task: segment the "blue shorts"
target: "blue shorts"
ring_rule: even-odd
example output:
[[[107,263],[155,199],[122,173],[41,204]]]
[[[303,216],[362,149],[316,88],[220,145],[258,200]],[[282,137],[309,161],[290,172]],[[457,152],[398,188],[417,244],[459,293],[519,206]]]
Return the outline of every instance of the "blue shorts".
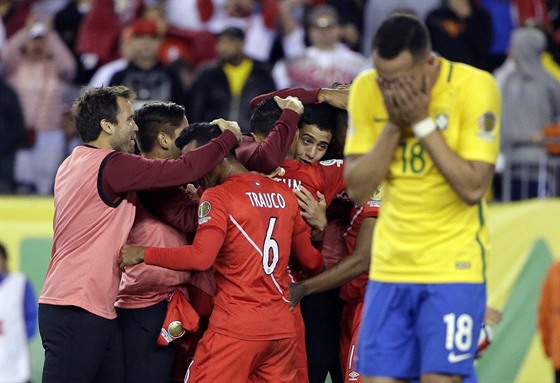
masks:
[[[426,373],[436,373],[466,376],[475,375],[473,363],[486,304],[486,285],[465,283],[449,284],[429,284],[385,283],[368,281],[362,323],[358,342],[357,371],[366,376],[383,376],[404,379],[414,379]]]

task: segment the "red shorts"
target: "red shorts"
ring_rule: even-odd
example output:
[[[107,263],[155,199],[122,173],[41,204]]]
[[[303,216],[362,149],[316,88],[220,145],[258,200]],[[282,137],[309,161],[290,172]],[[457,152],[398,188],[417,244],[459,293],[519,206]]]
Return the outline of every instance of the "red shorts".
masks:
[[[291,383],[295,381],[296,372],[294,368],[295,360],[296,338],[257,341],[237,339],[208,329],[199,343],[194,358],[193,362],[189,368],[185,382],[208,383],[220,382],[235,383],[259,382],[280,383]]]
[[[340,357],[345,383],[361,383],[360,375],[355,368],[355,358],[357,347],[358,336],[363,308],[363,300],[356,303],[345,303],[342,313],[341,320],[340,345]]]

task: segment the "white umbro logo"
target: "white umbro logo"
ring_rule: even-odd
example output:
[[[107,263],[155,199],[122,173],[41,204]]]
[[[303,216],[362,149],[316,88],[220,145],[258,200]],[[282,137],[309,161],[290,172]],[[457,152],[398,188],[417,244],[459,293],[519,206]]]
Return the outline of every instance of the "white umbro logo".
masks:
[[[468,359],[471,355],[470,353],[464,354],[456,354],[453,352],[452,352],[448,354],[448,359],[449,363],[455,363],[463,361]]]
[[[355,371],[353,371],[348,374],[348,375],[350,379],[348,380],[351,381],[356,381],[358,380],[357,378],[361,375]]]

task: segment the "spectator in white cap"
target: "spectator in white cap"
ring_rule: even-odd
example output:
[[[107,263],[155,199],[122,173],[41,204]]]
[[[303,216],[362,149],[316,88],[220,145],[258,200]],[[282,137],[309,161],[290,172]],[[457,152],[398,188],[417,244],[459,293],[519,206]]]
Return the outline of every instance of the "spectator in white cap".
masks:
[[[294,87],[315,88],[328,87],[335,83],[350,83],[356,75],[368,67],[368,60],[360,54],[353,51],[341,42],[342,32],[338,14],[335,8],[329,5],[318,5],[311,9],[306,19],[307,36],[311,45],[306,48],[305,41],[305,31],[294,19],[292,10],[283,8],[282,21],[284,35],[282,41],[285,58],[276,63],[273,69],[273,76],[278,88]]]

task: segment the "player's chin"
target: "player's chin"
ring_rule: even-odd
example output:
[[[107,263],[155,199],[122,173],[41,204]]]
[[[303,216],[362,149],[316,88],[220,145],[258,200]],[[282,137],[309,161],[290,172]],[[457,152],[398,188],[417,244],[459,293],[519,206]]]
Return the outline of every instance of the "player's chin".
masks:
[[[313,162],[311,162],[300,157],[299,156],[298,161],[305,164],[309,165]]]

